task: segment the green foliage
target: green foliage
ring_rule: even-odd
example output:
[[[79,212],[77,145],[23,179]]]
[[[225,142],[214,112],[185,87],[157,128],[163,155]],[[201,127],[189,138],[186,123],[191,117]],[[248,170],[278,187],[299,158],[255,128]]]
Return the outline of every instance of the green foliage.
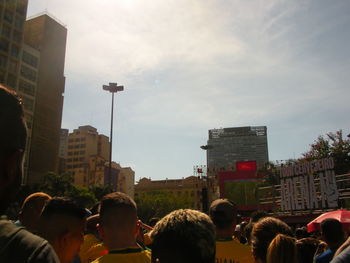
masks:
[[[101,200],[104,195],[105,197],[105,195],[113,192],[113,191],[112,187],[108,186],[98,185],[91,187],[88,189],[93,193],[97,200]]]
[[[73,177],[72,175],[67,173],[59,175],[52,172],[51,172],[44,176],[44,178],[43,183],[39,185],[40,190],[47,193],[52,196],[68,196],[71,191],[72,191],[74,187],[72,183],[73,183]]]
[[[326,134],[326,136],[319,136],[314,142],[311,146],[309,151],[303,154],[303,158],[299,160],[306,160],[308,161],[316,159],[320,159],[330,157],[334,157],[335,166],[335,170],[336,174],[344,174],[350,172],[350,138],[343,138],[343,134],[342,129],[334,133],[332,132]]]
[[[67,193],[67,196],[74,200],[80,205],[84,207],[89,208],[96,204],[98,200],[96,198],[94,194],[89,189],[85,187],[73,186],[70,191],[70,192]]]
[[[191,197],[182,195],[177,195],[170,193],[166,191],[149,191],[151,192],[144,193],[139,196],[135,198],[135,200],[138,206],[138,215],[144,222],[148,222],[152,217],[162,217],[174,210],[178,209],[191,208],[194,201],[195,200],[191,200]]]

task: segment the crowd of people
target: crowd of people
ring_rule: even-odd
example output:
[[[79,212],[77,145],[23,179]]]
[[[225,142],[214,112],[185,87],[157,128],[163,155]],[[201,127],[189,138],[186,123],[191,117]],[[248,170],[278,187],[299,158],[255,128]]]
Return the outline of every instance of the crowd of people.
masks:
[[[320,233],[307,233],[305,226],[294,230],[284,222],[263,212],[255,212],[248,221],[239,221],[235,205],[226,199],[219,199],[212,202],[208,215],[199,211],[188,209],[175,210],[162,218],[153,218],[148,225],[138,219],[137,206],[133,199],[124,193],[116,192],[104,196],[98,205],[98,209],[89,210],[78,205],[74,200],[64,197],[52,197],[45,193],[40,192],[29,195],[23,203],[17,221],[13,222],[2,217],[0,221],[0,262],[22,262],[101,263],[124,262],[147,263],[151,262],[168,263],[178,262],[189,263],[276,263],[280,262],[293,263],[321,263],[330,262],[335,263],[350,262],[350,239],[346,239],[348,234],[343,231],[343,226],[337,219],[327,219],[322,222]],[[16,93],[0,85],[0,215],[4,215],[20,186],[23,170],[23,160],[27,136],[22,105]]]

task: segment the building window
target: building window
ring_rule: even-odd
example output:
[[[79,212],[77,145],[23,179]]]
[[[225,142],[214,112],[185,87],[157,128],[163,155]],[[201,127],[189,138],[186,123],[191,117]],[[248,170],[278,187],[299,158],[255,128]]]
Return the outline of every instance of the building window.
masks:
[[[15,22],[15,27],[18,29],[22,30],[23,26],[23,19],[21,17],[17,16],[16,15]]]
[[[85,144],[81,144],[80,147],[81,148],[85,148],[87,146]]]
[[[9,10],[5,10],[4,15],[4,20],[5,20],[11,24],[12,24],[13,18],[13,13],[8,11]]]
[[[18,57],[19,53],[19,47],[15,46],[17,45],[12,45],[11,51],[11,55],[15,57]]]
[[[68,145],[68,149],[73,149],[73,145]]]
[[[17,67],[18,63],[16,61],[12,61],[12,59],[9,64],[9,71],[16,74],[17,72]]]
[[[22,34],[21,33],[17,31],[13,31],[13,40],[18,43],[21,43],[22,38]]]
[[[80,151],[80,155],[84,155],[85,153],[85,151]]]
[[[26,94],[33,96],[35,95],[35,85],[33,85],[26,81],[22,80],[20,80],[19,83],[19,90]]]
[[[11,27],[10,27],[5,24],[3,24],[2,33],[2,35],[8,38],[12,37],[11,36]]]
[[[34,109],[34,101],[26,97],[22,97],[23,101],[24,108],[27,110],[33,111]]]
[[[80,138],[76,138],[75,141],[75,142],[79,142],[80,140]]]
[[[16,76],[12,74],[9,73],[7,79],[7,83],[10,87],[15,88],[16,86]]]
[[[4,82],[5,78],[5,72],[1,70],[0,71],[0,82]]]
[[[22,56],[22,61],[23,61],[28,64],[36,68],[37,68],[38,64],[38,58],[29,53],[25,51],[23,51]]]
[[[73,154],[73,152],[68,152],[68,156],[72,156]]]
[[[70,143],[75,141],[73,140],[75,139],[69,139],[68,142],[70,142]]]
[[[3,52],[8,52],[9,48],[9,42],[7,40],[3,39],[1,39],[0,42],[0,50],[5,51]]]
[[[7,57],[2,55],[0,55],[0,67],[2,68],[6,68],[7,64]]]
[[[23,65],[21,67],[21,75],[26,78],[34,82],[36,81],[36,71],[29,68]]]

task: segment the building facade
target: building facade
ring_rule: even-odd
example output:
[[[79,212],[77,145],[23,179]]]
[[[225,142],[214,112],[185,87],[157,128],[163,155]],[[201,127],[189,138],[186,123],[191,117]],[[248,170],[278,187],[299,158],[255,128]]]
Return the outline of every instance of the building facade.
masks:
[[[191,176],[186,178],[180,179],[153,180],[146,178],[142,178],[135,186],[135,198],[141,199],[145,195],[150,194],[153,192],[161,192],[163,191],[177,197],[181,197],[184,201],[185,199],[189,204],[189,208],[204,211],[206,212],[210,203],[218,197],[216,194],[216,185],[214,180],[210,180],[206,177],[195,176]]]
[[[252,126],[250,127],[222,128],[209,130],[209,137],[206,148],[207,152],[207,164],[209,169],[213,168],[224,169],[222,170],[229,169],[234,170],[237,162],[255,161],[258,168],[264,166],[268,161],[267,126]]]
[[[38,51],[40,59],[37,66],[37,71],[27,63],[21,67],[21,75],[36,82],[35,102],[30,148],[27,184],[39,183],[48,171],[58,172],[59,162],[59,153],[60,133],[63,104],[63,97],[65,86],[64,68],[65,60],[67,30],[65,26],[47,14],[27,19],[24,25],[24,44],[34,50]],[[32,57],[28,57],[27,61],[36,63]],[[33,55],[33,52],[26,53]]]
[[[86,125],[75,128],[71,134],[65,129],[61,129],[61,135],[60,156],[63,158],[64,168],[62,172],[71,173],[73,176],[75,185],[87,187],[99,185],[110,186],[113,190],[117,190],[126,193],[131,196],[134,196],[134,184],[135,172],[129,167],[121,167],[119,163],[112,162],[111,168],[111,175],[109,172],[109,154],[110,146],[109,137],[98,133],[96,128],[89,125]]]
[[[66,171],[74,175],[74,184],[81,186],[86,186],[98,184],[104,180],[104,166],[109,157],[109,152],[110,146],[108,136],[98,134],[97,129],[91,126],[87,125],[73,130],[73,132],[68,134],[68,141],[66,159]],[[97,176],[98,172],[101,172],[101,177]]]
[[[26,17],[28,1],[26,0],[14,0],[10,1],[0,1],[0,71],[0,82],[15,90],[17,90],[18,77],[19,73],[21,52],[23,42],[24,24]]]

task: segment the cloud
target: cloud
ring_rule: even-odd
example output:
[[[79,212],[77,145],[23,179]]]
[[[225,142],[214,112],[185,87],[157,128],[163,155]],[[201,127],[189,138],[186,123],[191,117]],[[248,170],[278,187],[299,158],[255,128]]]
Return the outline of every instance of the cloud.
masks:
[[[112,81],[125,85],[125,91],[117,95],[117,119],[118,147],[116,156],[125,156],[122,162],[133,163],[147,177],[152,176],[151,167],[155,165],[156,159],[152,153],[175,156],[179,167],[166,175],[170,178],[183,176],[192,170],[191,164],[204,160],[198,155],[197,143],[205,142],[207,130],[213,128],[252,125],[268,125],[270,152],[271,159],[289,158],[294,153],[299,154],[321,133],[341,128],[350,129],[345,112],[349,112],[348,99],[350,92],[347,86],[350,57],[348,50],[350,36],[345,33],[350,24],[348,13],[350,5],[347,1],[330,2],[325,0],[297,1],[264,0],[248,1],[140,0],[84,0],[64,1],[52,0],[47,2],[48,10],[65,23],[68,29],[68,36],[66,60],[66,88],[64,122],[70,129],[89,122],[108,135],[110,95],[101,91],[101,84]],[[32,0],[29,4],[29,13],[41,12],[46,1]],[[190,156],[185,160],[180,158],[181,150],[186,148]],[[171,160],[163,159],[159,169],[172,165]],[[172,139],[166,143],[167,136]]]

